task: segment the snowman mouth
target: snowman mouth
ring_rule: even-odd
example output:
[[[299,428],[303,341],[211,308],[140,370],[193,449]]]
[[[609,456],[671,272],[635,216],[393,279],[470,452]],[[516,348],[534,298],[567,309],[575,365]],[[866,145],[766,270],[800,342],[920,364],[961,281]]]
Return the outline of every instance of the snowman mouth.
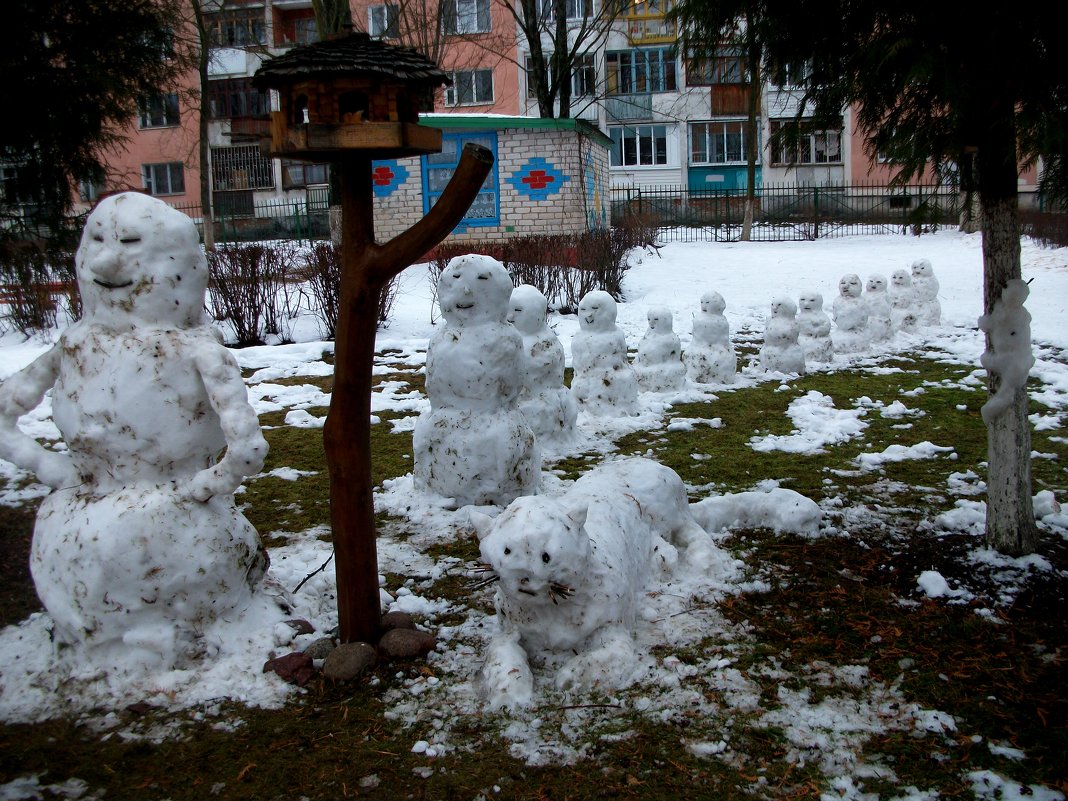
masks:
[[[94,279],[94,283],[107,289],[119,289],[128,287],[134,285],[132,280],[119,284],[115,284],[103,281],[99,279]]]
[[[475,304],[473,303],[461,304],[459,303],[455,305],[457,309],[466,309],[473,308]]]

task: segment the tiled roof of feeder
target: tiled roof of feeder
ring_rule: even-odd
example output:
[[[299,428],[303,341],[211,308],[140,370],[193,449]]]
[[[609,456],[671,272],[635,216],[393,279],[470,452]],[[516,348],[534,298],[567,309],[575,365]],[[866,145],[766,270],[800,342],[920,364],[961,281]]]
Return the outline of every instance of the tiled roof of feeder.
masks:
[[[277,88],[293,79],[309,77],[327,78],[336,75],[364,75],[385,77],[407,83],[420,83],[434,86],[452,83],[446,73],[424,55],[413,49],[391,45],[375,39],[365,32],[353,32],[346,35],[297,47],[262,64],[253,77],[253,83],[258,89]]]

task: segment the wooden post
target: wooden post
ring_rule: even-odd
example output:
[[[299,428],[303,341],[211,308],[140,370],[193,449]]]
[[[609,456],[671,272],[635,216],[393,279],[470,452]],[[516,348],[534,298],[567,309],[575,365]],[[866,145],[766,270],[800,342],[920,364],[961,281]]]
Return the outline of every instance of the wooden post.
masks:
[[[341,178],[342,222],[342,269],[338,318],[335,340],[334,382],[329,412],[324,429],[324,444],[330,479],[330,516],[334,542],[340,641],[377,642],[381,624],[370,446],[370,397],[380,294],[387,282],[438,244],[454,229],[473,202],[493,164],[493,154],[486,148],[468,143],[452,179],[428,215],[399,236],[380,246],[374,240],[373,197],[370,154],[347,155],[336,162]]]

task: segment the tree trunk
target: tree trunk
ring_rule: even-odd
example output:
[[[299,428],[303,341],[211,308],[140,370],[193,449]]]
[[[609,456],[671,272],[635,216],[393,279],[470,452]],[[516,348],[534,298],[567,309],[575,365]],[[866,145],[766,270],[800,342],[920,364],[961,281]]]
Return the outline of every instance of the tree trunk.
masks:
[[[210,147],[208,135],[209,112],[208,103],[210,44],[204,21],[201,0],[191,0],[196,28],[199,89],[197,108],[198,120],[198,136],[199,184],[201,208],[203,245],[206,250],[213,250],[215,245],[211,187],[210,158]]]
[[[761,96],[762,63],[762,52],[751,17],[747,22],[746,30],[747,42],[747,59],[750,77],[749,81],[746,138],[746,151],[747,173],[746,200],[740,241],[750,241],[757,200],[756,193],[756,164],[758,156],[759,116]]]
[[[988,455],[986,537],[988,546],[1006,554],[1019,555],[1034,552],[1038,537],[1033,508],[1031,478],[1031,438],[1026,388],[1016,391],[1011,408],[989,422],[988,429]],[[1020,236],[1017,200],[1017,168],[1013,106],[1003,107],[1001,116],[992,120],[979,153],[979,193],[981,205],[984,275],[984,312],[989,315],[1009,280],[1021,277]],[[997,388],[998,378],[992,375],[988,379],[991,393]],[[992,349],[989,332],[986,339],[987,350]]]

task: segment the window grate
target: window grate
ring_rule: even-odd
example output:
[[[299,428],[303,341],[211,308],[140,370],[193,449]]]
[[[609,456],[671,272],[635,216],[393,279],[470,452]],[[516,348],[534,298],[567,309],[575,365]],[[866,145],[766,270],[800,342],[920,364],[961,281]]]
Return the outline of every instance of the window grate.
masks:
[[[211,147],[211,171],[213,188],[217,190],[262,189],[274,189],[274,179],[271,161],[263,157],[257,145],[221,147]]]

